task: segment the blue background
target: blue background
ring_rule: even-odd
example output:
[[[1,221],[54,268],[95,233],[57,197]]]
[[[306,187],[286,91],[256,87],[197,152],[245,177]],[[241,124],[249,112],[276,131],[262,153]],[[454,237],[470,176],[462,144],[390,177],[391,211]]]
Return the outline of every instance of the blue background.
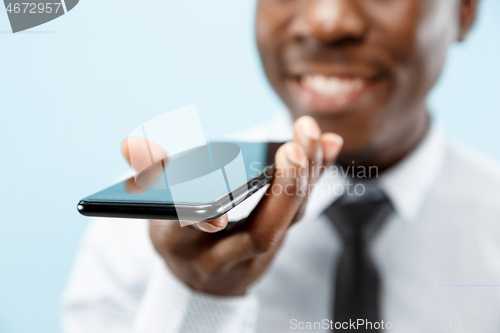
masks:
[[[59,328],[59,300],[81,237],[88,220],[78,215],[75,205],[80,198],[103,188],[128,169],[118,149],[120,142],[139,124],[167,111],[196,103],[206,135],[232,132],[268,119],[281,104],[272,93],[261,72],[253,38],[253,19],[256,0],[181,1],[175,0],[124,1],[120,0],[83,0],[74,10],[54,21],[23,33],[12,35],[5,11],[0,10],[0,168],[1,182],[0,203],[0,332],[57,332]],[[451,138],[461,141],[500,161],[499,141],[500,103],[500,0],[484,0],[477,27],[467,42],[452,49],[445,73],[430,98],[435,117]]]

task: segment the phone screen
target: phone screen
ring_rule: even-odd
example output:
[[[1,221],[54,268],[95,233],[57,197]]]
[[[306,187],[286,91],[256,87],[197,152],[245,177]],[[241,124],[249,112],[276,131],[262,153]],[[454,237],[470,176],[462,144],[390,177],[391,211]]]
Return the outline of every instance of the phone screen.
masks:
[[[244,190],[250,181],[261,175],[274,161],[274,155],[277,149],[281,144],[275,143],[222,142],[210,142],[210,143],[170,157],[145,171],[146,176],[140,174],[83,199],[87,201],[135,203],[157,203],[191,205],[207,204],[220,200],[238,189]]]

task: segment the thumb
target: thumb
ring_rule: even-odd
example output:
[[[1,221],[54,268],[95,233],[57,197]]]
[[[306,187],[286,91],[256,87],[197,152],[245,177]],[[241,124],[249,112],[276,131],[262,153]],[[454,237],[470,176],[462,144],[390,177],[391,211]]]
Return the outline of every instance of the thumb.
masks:
[[[299,209],[305,200],[307,192],[308,175],[307,168],[307,156],[302,147],[298,144],[294,142],[290,142],[280,147],[276,155],[276,168],[275,177],[271,185],[262,199],[247,220],[247,226],[249,233],[249,243],[246,247],[254,252],[265,252],[273,248],[279,244],[284,236],[288,228],[292,223]]]

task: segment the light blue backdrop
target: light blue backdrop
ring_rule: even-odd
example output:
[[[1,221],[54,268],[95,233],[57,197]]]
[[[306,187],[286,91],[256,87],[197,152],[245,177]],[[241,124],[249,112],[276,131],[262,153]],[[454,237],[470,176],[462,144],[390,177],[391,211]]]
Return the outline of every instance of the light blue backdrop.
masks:
[[[76,204],[79,199],[113,182],[116,177],[128,169],[119,152],[119,143],[139,124],[164,112],[193,103],[197,105],[207,135],[235,131],[267,119],[280,104],[270,90],[262,75],[253,41],[253,17],[255,0],[182,1],[176,0],[125,1],[121,0],[83,0],[73,11],[54,21],[24,33],[11,35],[6,13],[0,9],[0,160],[1,182],[0,203],[0,332],[56,332],[58,328],[58,302],[87,220],[77,214]],[[454,48],[444,75],[431,99],[436,118],[450,136],[500,161],[500,63],[500,0],[484,0],[479,24],[467,42]]]

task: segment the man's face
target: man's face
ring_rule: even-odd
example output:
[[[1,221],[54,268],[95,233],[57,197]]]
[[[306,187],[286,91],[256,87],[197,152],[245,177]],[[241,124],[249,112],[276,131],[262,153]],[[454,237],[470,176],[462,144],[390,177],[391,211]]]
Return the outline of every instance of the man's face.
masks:
[[[257,42],[266,74],[271,84],[295,117],[310,115],[317,119],[323,130],[335,131],[345,138],[344,153],[353,154],[374,150],[395,140],[398,136],[411,135],[411,129],[426,116],[425,97],[439,76],[450,44],[460,35],[460,0],[260,0],[257,15]]]

